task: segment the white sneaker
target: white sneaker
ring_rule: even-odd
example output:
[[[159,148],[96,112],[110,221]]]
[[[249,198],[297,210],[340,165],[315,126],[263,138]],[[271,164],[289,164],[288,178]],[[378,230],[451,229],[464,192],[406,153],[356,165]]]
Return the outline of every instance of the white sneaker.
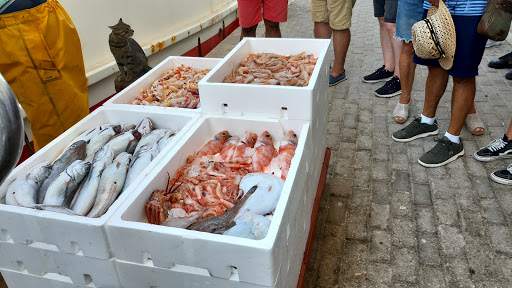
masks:
[[[496,41],[489,39],[488,40],[486,43],[485,47],[488,48],[494,46],[496,46],[502,44],[503,41]]]

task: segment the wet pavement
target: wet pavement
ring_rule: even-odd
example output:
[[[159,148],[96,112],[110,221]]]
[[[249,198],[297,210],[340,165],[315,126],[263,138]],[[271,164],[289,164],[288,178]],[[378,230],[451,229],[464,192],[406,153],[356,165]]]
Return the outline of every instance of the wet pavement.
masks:
[[[501,45],[486,49],[477,80],[476,107],[487,128],[484,136],[473,136],[463,127],[462,135],[466,156],[443,167],[426,169],[416,162],[419,157],[435,145],[433,137],[402,143],[393,142],[390,135],[403,126],[394,122],[391,115],[399,97],[387,99],[376,98],[372,92],[382,84],[365,84],[360,79],[382,65],[378,23],[373,16],[372,0],[358,0],[353,13],[352,39],[348,54],[346,67],[348,80],[329,90],[330,103],[327,141],[332,153],[326,187],[321,200],[313,248],[306,278],[306,287],[512,287],[512,188],[492,182],[488,176],[494,170],[506,168],[510,161],[478,162],[472,158],[472,153],[504,133],[512,115],[512,82],[503,78],[507,70],[487,69],[487,63],[511,51],[512,47],[506,42]],[[294,0],[289,7],[288,22],[281,25],[282,37],[297,38],[313,38],[313,26],[310,15],[310,0]],[[410,115],[419,115],[422,109],[427,69],[417,66]],[[441,133],[445,132],[449,123],[452,80],[439,106],[437,117]],[[223,57],[239,42],[240,27],[211,52],[207,57]],[[257,36],[263,36],[264,28],[259,26]]]

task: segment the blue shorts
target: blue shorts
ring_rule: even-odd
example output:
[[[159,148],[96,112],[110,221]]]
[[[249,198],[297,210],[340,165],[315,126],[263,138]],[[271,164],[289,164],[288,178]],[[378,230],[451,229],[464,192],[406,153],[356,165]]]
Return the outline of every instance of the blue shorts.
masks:
[[[454,22],[456,34],[456,47],[452,69],[447,70],[448,74],[457,78],[471,78],[478,75],[478,68],[483,56],[487,39],[477,33],[477,27],[482,16],[463,16],[451,15]],[[440,65],[438,61],[434,59],[423,59],[415,55],[413,59],[414,63],[427,66],[440,67]],[[424,17],[426,17],[428,10],[424,10]]]
[[[412,26],[416,23],[422,20],[424,11],[423,6],[423,0],[399,0],[398,5],[396,23],[396,33],[394,37],[396,39],[405,41],[406,44],[412,41]]]

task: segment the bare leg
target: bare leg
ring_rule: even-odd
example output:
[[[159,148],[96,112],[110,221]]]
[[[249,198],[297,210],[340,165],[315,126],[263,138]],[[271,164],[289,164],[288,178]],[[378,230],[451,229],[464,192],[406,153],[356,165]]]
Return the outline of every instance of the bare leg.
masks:
[[[281,34],[278,22],[274,22],[266,19],[264,19],[265,27],[265,37],[268,38],[281,38]]]
[[[384,22],[384,26],[388,34],[391,45],[394,63],[395,70],[394,71],[394,76],[396,76],[400,77],[400,69],[399,61],[401,53],[402,47],[402,43],[399,39],[394,39],[394,36],[396,32],[396,24],[394,23],[390,23]]]
[[[332,34],[332,30],[330,27],[329,23],[323,22],[314,22],[314,36],[315,38],[326,39],[330,39]]]
[[[425,102],[422,114],[427,117],[431,118],[435,117],[438,104],[446,89],[447,84],[448,80],[448,75],[447,71],[440,67],[428,67],[429,72],[426,83],[425,94]],[[453,110],[452,112],[452,119],[453,117]],[[457,133],[452,135],[458,135]]]
[[[399,103],[404,104],[409,104],[411,100],[411,96],[415,73],[416,64],[413,62],[414,50],[412,42],[408,43],[403,42],[402,50],[401,51],[399,61],[399,68],[401,72],[400,77],[402,92],[400,98]],[[394,117],[395,121],[402,124],[406,120],[401,117]]]
[[[383,54],[385,69],[389,71],[394,71],[395,69],[394,65],[395,61],[394,60],[393,51],[391,43],[389,34],[385,26],[384,18],[382,17],[378,17],[379,24],[380,28],[380,36],[381,46]]]
[[[245,37],[256,37],[256,33],[257,25],[254,25],[254,26],[247,28],[242,28],[241,37],[240,35],[240,40],[241,40]]]
[[[344,66],[348,49],[350,44],[351,36],[350,29],[338,30],[333,30],[333,41],[334,53],[335,57],[333,66],[330,74],[334,77],[337,77],[342,74],[345,70]]]
[[[508,127],[508,129],[506,133],[506,134],[508,138],[508,139],[512,139],[512,119]]]
[[[447,132],[458,137],[466,119],[468,113],[471,109],[472,104],[474,100],[476,90],[475,81],[475,77],[469,78],[459,78],[453,77],[454,85],[452,95],[451,116],[450,125]]]

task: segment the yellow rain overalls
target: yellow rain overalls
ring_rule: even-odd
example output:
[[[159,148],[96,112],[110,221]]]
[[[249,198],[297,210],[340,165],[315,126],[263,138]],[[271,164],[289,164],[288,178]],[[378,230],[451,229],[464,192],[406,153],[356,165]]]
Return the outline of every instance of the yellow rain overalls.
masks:
[[[73,23],[64,8],[55,0],[50,0],[34,8],[11,13],[0,16],[0,71],[11,87],[19,102],[25,111],[31,126],[36,151],[40,149],[76,123],[89,113],[87,85],[80,41]]]

